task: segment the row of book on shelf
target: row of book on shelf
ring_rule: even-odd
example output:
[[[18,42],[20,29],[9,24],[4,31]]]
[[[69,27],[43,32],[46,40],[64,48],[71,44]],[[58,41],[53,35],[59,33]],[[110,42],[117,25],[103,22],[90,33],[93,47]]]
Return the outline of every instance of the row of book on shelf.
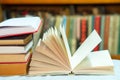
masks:
[[[114,66],[108,51],[106,50],[94,52],[91,51],[94,51],[99,50],[101,44],[97,45],[101,42],[101,38],[98,36],[102,34],[103,36],[101,36],[104,43],[106,42],[104,41],[109,39],[104,39],[109,33],[110,25],[111,16],[107,15],[109,16],[104,16],[104,24],[102,24],[103,18],[103,16],[55,16],[57,17],[52,16],[48,17],[44,20],[43,29],[43,38],[39,39],[39,35],[41,34],[42,19],[38,17],[37,17],[15,18],[4,21],[0,23],[0,50],[1,48],[0,56],[5,58],[1,58],[0,67],[0,75],[23,75],[27,73],[27,69],[29,69],[28,74],[32,75],[35,74],[67,74],[71,73],[78,74],[111,74],[114,72],[113,69]],[[118,15],[114,15],[113,17],[118,18]],[[19,60],[21,56],[22,59],[23,57],[23,60]],[[22,38],[23,44],[20,41]],[[51,28],[49,27],[55,27],[55,29]],[[88,34],[90,36],[87,38]],[[105,46],[103,44],[102,42],[102,46]],[[105,48],[103,47],[102,48],[101,50]],[[15,56],[14,58],[11,56]],[[28,64],[30,61],[30,65]],[[102,27],[100,26],[105,25]],[[105,33],[106,36],[104,36]],[[47,29],[50,28],[49,30]],[[92,54],[95,53],[97,54]],[[31,57],[32,54],[32,59]]]
[[[58,29],[59,29],[59,25],[62,24],[62,25],[66,31],[67,36],[70,47],[72,53],[74,53],[74,52],[78,47],[79,46],[80,46],[90,33],[95,29],[101,37],[103,41],[94,49],[94,51],[106,49],[109,49],[110,53],[113,54],[119,54],[120,52],[119,47],[120,49],[120,41],[119,43],[120,35],[120,15],[100,15],[96,16],[92,15],[84,16],[74,15],[76,16],[57,16],[53,17],[52,15],[52,19],[50,16],[46,23],[46,25],[44,25],[45,28],[47,24],[51,25],[48,27],[54,26]]]

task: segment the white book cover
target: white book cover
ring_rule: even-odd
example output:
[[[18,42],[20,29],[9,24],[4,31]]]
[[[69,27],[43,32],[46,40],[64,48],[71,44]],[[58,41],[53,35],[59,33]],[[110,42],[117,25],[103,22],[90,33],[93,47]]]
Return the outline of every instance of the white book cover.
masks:
[[[25,34],[32,33],[36,32],[39,28],[41,24],[41,19],[38,17],[22,17],[18,18],[14,18],[8,19],[0,23],[0,37],[8,36],[15,35]]]

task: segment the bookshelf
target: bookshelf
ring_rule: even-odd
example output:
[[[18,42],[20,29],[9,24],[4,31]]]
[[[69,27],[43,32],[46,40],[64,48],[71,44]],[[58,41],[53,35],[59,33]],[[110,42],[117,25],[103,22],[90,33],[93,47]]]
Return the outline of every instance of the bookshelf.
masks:
[[[78,13],[81,9],[81,6],[85,8],[85,7],[88,8],[90,7],[88,6],[103,6],[107,9],[106,10],[113,12],[111,11],[115,12],[114,11],[118,13],[119,15],[120,13],[120,9],[119,11],[120,5],[120,0],[68,0],[70,1],[66,0],[58,0],[60,1],[54,0],[33,0],[35,1],[31,0],[11,0],[13,1],[9,0],[0,0],[0,4],[2,5],[3,10],[7,10],[5,9],[9,10],[9,9],[13,10],[17,9],[19,10],[23,10],[24,8],[29,9],[40,10],[44,8],[48,9],[46,8],[51,7],[50,9],[52,10],[50,11],[54,11],[55,9],[55,13],[59,13],[57,12],[59,8],[60,11],[62,6],[63,7],[65,6],[66,8],[66,6],[70,8],[71,5],[79,7],[77,9]],[[114,59],[120,59],[120,55],[112,55],[110,56]],[[56,9],[54,8],[55,6],[56,8]]]
[[[58,0],[60,1],[56,0],[33,0],[35,1],[31,0],[11,0],[13,1],[9,0],[0,0],[1,2],[1,4],[111,4],[109,3],[113,4],[117,4],[120,3],[120,0]]]

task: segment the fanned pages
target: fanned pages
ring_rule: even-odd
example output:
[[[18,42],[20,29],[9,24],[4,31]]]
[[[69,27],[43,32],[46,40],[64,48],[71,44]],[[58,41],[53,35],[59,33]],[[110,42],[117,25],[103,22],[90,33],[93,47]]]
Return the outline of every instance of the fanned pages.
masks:
[[[107,50],[92,52],[92,51],[101,41],[101,39],[96,31],[94,30],[89,36],[81,45],[76,51],[72,57],[69,46],[65,32],[65,30],[61,27],[60,26],[60,31],[57,31],[57,29],[50,28],[44,35],[42,39],[40,39],[38,44],[34,52],[33,53],[32,59],[30,65],[29,74],[32,75],[37,75],[42,74],[40,75],[51,74],[55,75],[60,74],[67,74],[71,73],[78,74],[109,74],[113,73],[113,64],[110,56],[108,51]]]

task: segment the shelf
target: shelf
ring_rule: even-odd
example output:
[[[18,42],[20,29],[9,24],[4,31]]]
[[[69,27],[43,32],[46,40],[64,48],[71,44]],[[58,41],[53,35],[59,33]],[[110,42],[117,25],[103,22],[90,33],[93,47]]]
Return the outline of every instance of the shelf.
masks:
[[[11,0],[13,1],[9,0],[0,0],[0,3],[3,4],[119,4],[120,2],[120,0]]]
[[[120,61],[120,55],[111,55],[111,58],[114,59],[119,59]]]

